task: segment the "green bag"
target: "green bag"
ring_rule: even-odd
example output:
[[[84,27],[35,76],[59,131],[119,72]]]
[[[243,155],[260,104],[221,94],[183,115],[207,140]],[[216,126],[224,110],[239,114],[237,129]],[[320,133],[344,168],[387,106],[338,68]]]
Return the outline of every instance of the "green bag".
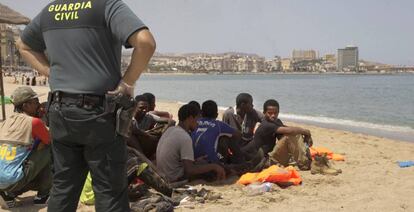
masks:
[[[82,203],[86,205],[94,205],[95,201],[95,198],[92,186],[92,179],[90,173],[88,173],[80,198],[81,203]]]
[[[81,203],[85,204],[86,205],[94,205],[95,201],[94,190],[93,192],[92,183],[92,179],[89,171],[87,177],[88,178],[86,178],[82,192],[80,198]],[[148,164],[146,163],[141,163],[136,172],[136,176],[139,176],[148,166]]]

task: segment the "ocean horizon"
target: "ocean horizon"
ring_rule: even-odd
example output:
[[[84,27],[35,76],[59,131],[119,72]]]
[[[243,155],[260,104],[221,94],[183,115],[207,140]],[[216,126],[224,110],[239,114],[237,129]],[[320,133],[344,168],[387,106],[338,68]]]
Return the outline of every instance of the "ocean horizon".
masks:
[[[159,99],[184,103],[193,100],[200,102],[211,99],[217,102],[221,110],[235,105],[235,99],[238,93],[245,92],[249,93],[253,96],[255,108],[262,112],[262,104],[268,99],[273,98],[280,102],[280,118],[285,121],[309,124],[323,127],[343,130],[410,142],[414,142],[414,74],[373,75],[313,74],[295,74],[239,75],[151,75],[142,75],[136,85],[135,94],[151,92]]]

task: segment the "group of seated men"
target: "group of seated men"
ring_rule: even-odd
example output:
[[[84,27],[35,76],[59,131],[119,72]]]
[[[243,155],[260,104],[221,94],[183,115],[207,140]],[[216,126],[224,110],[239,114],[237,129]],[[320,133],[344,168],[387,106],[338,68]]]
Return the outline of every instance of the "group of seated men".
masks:
[[[313,144],[310,130],[304,128],[287,126],[278,118],[280,106],[276,100],[272,99],[267,100],[263,106],[263,113],[253,109],[253,99],[251,95],[246,93],[240,93],[236,99],[236,107],[227,109],[224,113],[222,121],[216,120],[218,113],[217,104],[211,100],[205,101],[200,108],[199,104],[192,102],[181,107],[178,112],[179,125],[168,128],[159,139],[156,151],[156,163],[158,172],[170,183],[179,182],[199,178],[210,180],[225,178],[228,174],[242,174],[249,171],[257,171],[272,165],[288,166],[294,163],[300,170],[308,170],[312,169],[312,173],[335,174],[340,171],[333,169],[329,163],[313,163],[309,149]]]
[[[223,114],[222,121],[216,120],[218,116],[218,106],[213,100],[207,100],[200,106],[197,102],[193,101],[180,107],[178,114],[178,124],[176,125],[171,114],[161,111],[155,111],[155,96],[149,92],[135,97],[136,109],[131,126],[131,136],[126,140],[128,145],[128,180],[131,184],[137,177],[158,191],[168,196],[172,194],[172,187],[196,178],[202,178],[208,180],[221,180],[232,174],[240,175],[249,171],[257,171],[274,164],[285,166],[294,163],[302,170],[314,169],[322,173],[337,173],[326,164],[313,163],[310,154],[309,147],[313,144],[310,130],[297,127],[286,126],[278,117],[280,108],[278,101],[271,99],[266,101],[263,106],[263,113],[253,109],[253,99],[251,95],[246,93],[240,93],[236,99],[236,107],[230,107]],[[48,198],[51,187],[51,158],[49,148],[50,139],[48,130],[41,118],[40,113],[45,110],[39,102],[38,95],[29,87],[19,87],[13,92],[12,97],[16,112],[6,121],[1,123],[0,130],[0,192],[1,198],[8,208],[15,207],[15,197],[29,190],[39,191],[34,199],[34,204],[45,204]]]
[[[253,108],[253,99],[251,95],[246,93],[240,93],[236,99],[236,107],[227,109],[223,115],[223,121],[216,120],[218,113],[217,105],[213,100],[208,100],[203,103],[200,110],[195,103],[184,105],[178,110],[179,122],[177,126],[168,128],[158,142],[156,162],[158,170],[170,183],[200,177],[210,179],[223,179],[226,174],[242,174],[248,171],[257,171],[273,164],[287,166],[293,160],[301,170],[310,170],[312,161],[310,156],[309,147],[313,145],[310,130],[297,127],[291,127],[284,125],[278,117],[279,111],[279,105],[277,101],[272,99],[266,101],[263,107],[263,114]],[[258,123],[261,123],[257,128]]]

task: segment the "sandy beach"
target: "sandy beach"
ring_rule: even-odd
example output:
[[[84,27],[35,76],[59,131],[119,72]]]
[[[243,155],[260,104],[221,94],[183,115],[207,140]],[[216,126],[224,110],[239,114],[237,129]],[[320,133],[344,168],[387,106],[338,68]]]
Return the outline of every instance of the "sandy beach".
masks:
[[[343,131],[293,123],[287,123],[288,125],[305,127],[311,130],[315,146],[327,147],[336,153],[344,154],[346,158],[344,162],[335,162],[335,166],[342,169],[343,173],[337,176],[311,175],[309,171],[299,171],[303,180],[302,185],[289,187],[284,189],[277,187],[272,191],[256,196],[248,196],[241,185],[234,184],[237,178],[232,178],[210,185],[197,185],[221,194],[222,199],[192,205],[178,208],[177,211],[288,211],[414,211],[414,167],[400,168],[395,161],[414,160],[414,143],[405,142]],[[46,211],[46,207],[35,207],[30,205],[35,192],[28,192],[18,199],[18,207],[9,211]],[[167,111],[173,114],[176,119],[179,106],[178,102],[157,101],[157,109]],[[12,84],[13,78],[5,78],[5,95],[10,96],[11,92],[20,85]],[[46,94],[49,89],[43,86],[34,86],[33,88],[36,92]],[[94,208],[80,205],[77,211],[94,211]],[[6,105],[6,115],[12,114],[13,105]],[[41,102],[46,100],[46,95],[40,98]]]

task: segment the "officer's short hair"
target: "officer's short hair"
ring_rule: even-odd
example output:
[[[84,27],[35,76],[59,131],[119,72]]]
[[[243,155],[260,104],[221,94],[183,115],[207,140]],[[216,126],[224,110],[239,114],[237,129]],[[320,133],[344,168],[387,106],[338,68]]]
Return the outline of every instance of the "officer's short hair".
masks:
[[[267,111],[267,107],[272,106],[277,107],[279,110],[279,104],[276,100],[272,99],[269,99],[268,101],[267,99],[263,106],[263,112],[266,112]]]
[[[188,104],[186,104],[181,107],[178,112],[179,121],[184,121],[191,116],[193,117],[197,117],[198,116],[200,112],[198,108],[196,106]]]
[[[212,100],[206,100],[202,105],[202,116],[208,118],[214,118],[214,120],[217,116],[218,108],[217,103]]]
[[[239,107],[240,107],[242,103],[247,103],[253,100],[252,96],[250,94],[246,93],[240,93],[236,98],[236,106]]]

